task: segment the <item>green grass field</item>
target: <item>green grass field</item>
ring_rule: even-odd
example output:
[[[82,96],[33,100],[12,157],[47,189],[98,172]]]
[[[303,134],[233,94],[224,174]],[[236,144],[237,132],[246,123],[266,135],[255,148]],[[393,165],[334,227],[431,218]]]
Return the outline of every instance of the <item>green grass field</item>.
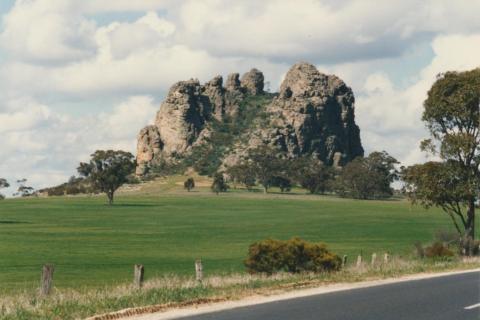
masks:
[[[62,287],[98,286],[130,281],[134,263],[145,264],[147,278],[167,273],[193,274],[194,259],[202,257],[206,274],[219,273],[244,272],[243,262],[250,243],[268,237],[284,239],[296,236],[313,241],[323,241],[338,254],[348,254],[352,259],[361,251],[366,254],[387,251],[397,254],[411,254],[414,241],[429,242],[437,229],[451,229],[450,220],[438,210],[426,211],[419,207],[411,207],[407,201],[357,201],[325,196],[313,196],[301,194],[288,195],[232,192],[215,196],[205,188],[189,193],[174,189],[175,183],[165,183],[158,189],[148,187],[140,193],[123,193],[118,196],[114,206],[105,205],[105,197],[91,197],[15,199],[0,202],[0,289],[6,291],[37,287],[40,276],[41,264],[55,263],[55,286]]]

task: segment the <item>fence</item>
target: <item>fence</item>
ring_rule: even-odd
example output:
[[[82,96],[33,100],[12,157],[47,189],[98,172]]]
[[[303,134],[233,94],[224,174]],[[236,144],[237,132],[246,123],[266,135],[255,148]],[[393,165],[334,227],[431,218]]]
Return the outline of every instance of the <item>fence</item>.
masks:
[[[53,277],[55,269],[54,265],[48,264],[42,267],[40,290],[41,295],[45,296],[50,294],[53,287]],[[143,287],[145,276],[145,266],[141,264],[135,264],[133,267],[133,286],[139,290]],[[383,261],[378,261],[376,253],[372,253],[370,260],[370,267],[375,268],[381,266],[386,266],[390,261],[390,257],[389,253],[384,253],[383,257]],[[194,264],[195,276],[196,281],[201,284],[203,280],[203,264],[201,259],[197,259]],[[362,253],[357,256],[355,267],[358,268],[362,268],[367,265],[364,261],[363,255]],[[342,259],[342,268],[346,267],[348,263],[348,256],[344,255]]]

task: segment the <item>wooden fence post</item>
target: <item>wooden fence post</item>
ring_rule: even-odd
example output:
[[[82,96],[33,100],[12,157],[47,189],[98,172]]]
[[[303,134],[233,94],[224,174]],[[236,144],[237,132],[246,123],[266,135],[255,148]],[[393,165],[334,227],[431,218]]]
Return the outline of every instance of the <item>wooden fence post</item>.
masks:
[[[384,255],[384,263],[386,266],[389,262],[389,255],[390,254],[386,253]]]
[[[371,267],[375,267],[377,257],[376,253],[373,253],[371,257]]]
[[[139,264],[135,264],[134,267],[134,285],[136,288],[140,288],[143,286],[144,278],[144,266]]]
[[[358,255],[356,265],[357,268],[361,267],[362,263],[362,255]]]
[[[50,294],[53,282],[54,265],[44,265],[42,270],[41,285],[41,295],[45,296]]]
[[[342,261],[342,268],[344,268],[346,266],[348,257],[347,255],[344,255]]]
[[[197,280],[198,282],[202,282],[203,278],[203,267],[201,259],[199,259],[195,261],[196,281]]]

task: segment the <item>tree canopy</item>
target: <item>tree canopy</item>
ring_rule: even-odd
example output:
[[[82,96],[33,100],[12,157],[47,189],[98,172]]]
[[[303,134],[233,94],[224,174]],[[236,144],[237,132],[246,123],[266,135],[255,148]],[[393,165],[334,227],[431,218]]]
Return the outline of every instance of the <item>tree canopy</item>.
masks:
[[[450,72],[440,75],[429,91],[428,96],[424,103],[424,110],[422,118],[430,133],[430,138],[425,140],[421,144],[421,149],[439,157],[441,161],[428,163],[407,168],[404,173],[407,194],[413,202],[418,202],[426,206],[436,206],[441,208],[451,217],[459,233],[474,240],[475,230],[475,201],[479,196],[480,171],[480,68],[466,72]]]
[[[217,194],[217,195],[221,192],[226,192],[228,188],[228,187],[227,183],[226,183],[222,173],[218,172],[216,173],[215,173],[211,187],[211,190]]]
[[[302,187],[306,189],[312,194],[317,193],[323,194],[328,190],[335,175],[335,170],[331,167],[324,165],[320,160],[310,157],[302,157],[295,160],[292,164],[290,171],[296,182]]]
[[[194,179],[190,177],[190,178],[187,179],[184,183],[184,189],[186,189],[190,192],[195,186],[195,184]]]
[[[0,189],[6,188],[10,187],[10,185],[6,179],[2,178],[0,178]],[[2,200],[6,197],[2,194],[0,194],[0,200]]]
[[[360,199],[373,199],[384,198],[392,196],[393,192],[391,187],[391,183],[398,179],[398,172],[395,167],[399,162],[385,151],[380,152],[372,152],[367,158],[359,157],[348,163],[342,170],[335,181],[334,188],[337,193],[342,196]]]
[[[98,150],[91,155],[91,160],[87,163],[81,163],[77,169],[80,175],[88,178],[95,189],[106,194],[108,198],[109,204],[113,204],[114,196],[115,191],[121,186],[128,181],[128,176],[134,172],[135,166],[134,156],[130,152],[109,150],[106,151]]]
[[[266,145],[262,145],[248,151],[248,164],[253,175],[258,183],[263,186],[265,194],[267,193],[269,188],[274,185],[276,179],[280,177],[286,178],[288,174],[288,170],[289,164],[287,159],[283,159],[278,150]]]

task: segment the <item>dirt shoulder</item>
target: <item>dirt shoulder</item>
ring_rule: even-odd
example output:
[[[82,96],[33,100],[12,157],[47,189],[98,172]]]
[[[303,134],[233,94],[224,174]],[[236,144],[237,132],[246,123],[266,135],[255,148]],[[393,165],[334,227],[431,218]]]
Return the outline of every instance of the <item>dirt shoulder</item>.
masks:
[[[202,299],[183,304],[170,304],[128,309],[106,315],[88,318],[87,320],[120,319],[137,320],[158,320],[173,319],[181,317],[197,315],[219,311],[290,299],[335,292],[390,284],[445,276],[463,273],[480,272],[480,268],[475,269],[443,272],[430,272],[406,275],[397,277],[356,282],[348,282],[328,284],[324,284],[320,286],[311,287],[306,283],[299,283],[297,288],[294,286],[276,287],[269,290],[261,290],[253,292],[249,295],[235,297]]]

